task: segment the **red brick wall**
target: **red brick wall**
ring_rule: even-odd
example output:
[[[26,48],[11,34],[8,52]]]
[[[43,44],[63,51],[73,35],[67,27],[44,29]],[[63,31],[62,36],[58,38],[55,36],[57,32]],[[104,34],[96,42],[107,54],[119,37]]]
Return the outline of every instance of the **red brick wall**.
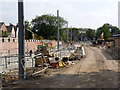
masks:
[[[10,50],[10,54],[17,54],[18,52],[18,42],[0,42],[0,54],[2,51],[2,55],[7,55],[8,53],[7,54],[8,50]],[[25,42],[25,48],[27,53],[27,49],[30,50],[32,49],[34,51],[36,48],[37,50],[37,45],[43,44],[40,42]],[[53,41],[55,42],[51,42],[52,44],[52,46],[56,46],[57,44],[57,42]],[[62,44],[62,42],[59,43]],[[6,52],[6,53],[5,54],[5,52]]]

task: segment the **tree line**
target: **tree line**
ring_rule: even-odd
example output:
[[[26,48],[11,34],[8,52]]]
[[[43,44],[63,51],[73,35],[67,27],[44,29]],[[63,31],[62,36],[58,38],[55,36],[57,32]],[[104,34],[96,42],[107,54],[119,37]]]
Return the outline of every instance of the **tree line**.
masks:
[[[34,34],[35,32],[35,38],[38,39],[42,39],[57,40],[57,25],[58,21],[57,20],[57,16],[55,16],[51,14],[43,14],[45,15],[37,16],[30,22],[26,20],[25,23],[25,28],[33,32]],[[120,30],[115,26],[110,25],[110,24],[107,23],[97,29],[95,30],[96,29],[86,28],[72,28],[73,33],[75,30],[76,32],[77,40],[80,34],[81,35],[86,35],[89,40],[92,40],[96,38],[96,39],[100,38],[100,36],[103,32],[104,34],[104,38],[105,40],[109,40],[109,39],[112,35],[116,33],[120,33]],[[69,22],[64,19],[65,18],[59,17],[59,23],[60,39],[62,41],[66,41],[67,37],[66,39],[66,32],[68,29],[70,33],[71,28],[67,28],[67,23]]]

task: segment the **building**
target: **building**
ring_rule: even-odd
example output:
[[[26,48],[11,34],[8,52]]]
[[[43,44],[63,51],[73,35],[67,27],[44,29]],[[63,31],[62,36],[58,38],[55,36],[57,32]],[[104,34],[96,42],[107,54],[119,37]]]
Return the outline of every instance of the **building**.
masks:
[[[27,29],[25,29],[25,40],[34,39],[35,39],[35,36],[33,32]]]
[[[83,34],[80,34],[78,37],[79,41],[87,41],[88,39],[87,35]]]
[[[10,23],[10,25],[5,27],[7,27],[8,34],[8,37],[15,38],[16,38],[17,26],[14,25]]]
[[[9,26],[6,26],[3,21],[2,23],[1,21],[0,26],[0,37],[5,37],[5,36],[9,38],[18,38],[19,28],[18,30],[18,25],[14,25],[10,23]],[[25,39],[27,40],[31,39],[35,39],[35,34],[31,31],[27,29],[25,29]]]
[[[0,37],[3,37],[7,35],[7,29],[4,22],[0,22]]]

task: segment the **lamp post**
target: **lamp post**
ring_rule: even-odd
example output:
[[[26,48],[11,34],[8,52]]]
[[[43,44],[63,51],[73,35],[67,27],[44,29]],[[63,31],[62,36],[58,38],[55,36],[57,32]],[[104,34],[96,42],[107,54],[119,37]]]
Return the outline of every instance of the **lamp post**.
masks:
[[[68,25],[68,21],[67,23],[67,46],[69,41],[69,39],[68,41],[69,35]]]
[[[72,25],[71,27],[71,44],[72,42]]]
[[[24,17],[23,4],[23,0],[18,0],[18,24],[19,32],[18,37],[19,47],[18,45],[19,49],[19,78],[20,80],[24,79],[24,74],[25,76],[24,71],[24,62],[25,48],[25,41],[24,43],[25,34],[24,36],[25,31],[24,28],[25,30],[24,25]]]
[[[76,44],[76,38],[77,34],[76,36],[76,30],[74,26],[73,29],[74,27],[73,32],[73,40]]]
[[[57,47],[59,51],[59,10],[57,10],[57,19],[58,31],[58,44]]]

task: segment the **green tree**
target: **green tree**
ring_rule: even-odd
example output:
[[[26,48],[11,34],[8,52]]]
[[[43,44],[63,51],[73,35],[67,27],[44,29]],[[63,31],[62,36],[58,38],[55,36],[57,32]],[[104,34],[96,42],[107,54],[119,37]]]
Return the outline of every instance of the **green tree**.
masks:
[[[30,25],[29,21],[26,20],[25,23],[25,29],[27,29],[31,31],[31,23]]]
[[[101,33],[104,32],[104,39],[107,40],[109,39],[109,37],[117,33],[120,33],[119,27],[118,29],[116,26],[112,26],[111,24],[107,23],[106,22],[103,26],[98,28],[96,34],[97,38],[100,38]]]
[[[105,40],[109,40],[109,39],[111,35],[110,31],[107,25],[105,23],[102,27],[98,28],[97,33],[97,37],[101,38],[100,37],[103,32],[104,34],[104,38]]]
[[[32,30],[34,33],[35,31],[37,35],[40,36],[41,36],[45,39],[53,39],[57,40],[57,17],[53,15],[49,14],[47,14],[40,16],[36,16],[36,18],[31,20],[33,21],[31,22],[33,27],[32,26]],[[66,20],[65,20],[61,17],[59,17],[59,21],[60,35],[60,40],[61,40],[64,34],[63,35],[64,30],[61,28],[65,28],[64,27],[67,22]],[[37,29],[39,31],[37,32],[36,31]]]
[[[104,38],[105,40],[109,40],[109,39],[111,35],[109,29],[106,25],[104,25],[102,30],[104,33]]]
[[[93,39],[96,35],[95,30],[91,29],[89,29],[86,31],[86,35],[87,35],[89,39],[93,40]]]

